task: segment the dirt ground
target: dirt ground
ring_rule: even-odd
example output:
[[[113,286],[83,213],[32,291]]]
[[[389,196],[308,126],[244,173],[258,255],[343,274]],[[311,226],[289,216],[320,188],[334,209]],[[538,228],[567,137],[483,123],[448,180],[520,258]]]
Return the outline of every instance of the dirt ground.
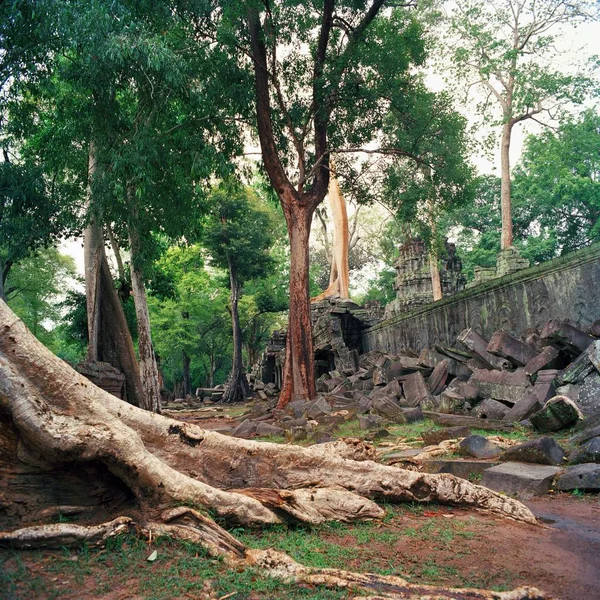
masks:
[[[233,529],[232,533],[249,546],[263,548],[272,547],[286,552],[301,563],[317,567],[334,567],[356,571],[398,575],[410,581],[452,587],[467,587],[506,590],[523,585],[534,586],[563,600],[594,600],[600,597],[600,496],[588,494],[549,494],[526,503],[543,525],[537,526],[525,525],[474,511],[435,505],[410,505],[386,506],[388,514],[382,522],[346,525],[333,523],[314,528],[279,526],[264,530]],[[197,600],[241,600],[348,599],[356,595],[343,590],[287,585],[262,577],[251,569],[233,571],[220,562],[207,558],[198,547],[181,545],[167,540],[149,542],[128,536],[113,540],[105,549],[18,552],[0,548],[0,600],[35,600],[100,598],[104,600],[193,598]],[[216,430],[232,421],[227,413],[178,412],[177,418]],[[152,563],[146,559],[155,548],[159,558]]]
[[[435,505],[390,507],[389,515],[383,522],[352,525],[333,524],[314,529],[280,527],[265,531],[233,530],[248,545],[256,547],[275,547],[286,551],[298,560],[311,565],[400,575],[411,581],[458,587],[479,587],[503,590],[530,584],[564,600],[592,600],[600,597],[600,503],[597,496],[579,497],[561,494],[531,501],[528,505],[546,525],[537,527],[515,523],[480,513]],[[274,581],[257,585],[258,574],[250,572],[227,572],[222,564],[198,555],[197,550],[166,543],[158,546],[159,560],[153,564],[146,560],[152,548],[145,543],[128,540],[103,550],[24,552],[0,550],[0,597],[4,600],[104,598],[104,600],[178,598],[216,599],[226,597],[241,600],[302,598],[321,599],[353,597],[346,592],[309,588],[296,589]]]

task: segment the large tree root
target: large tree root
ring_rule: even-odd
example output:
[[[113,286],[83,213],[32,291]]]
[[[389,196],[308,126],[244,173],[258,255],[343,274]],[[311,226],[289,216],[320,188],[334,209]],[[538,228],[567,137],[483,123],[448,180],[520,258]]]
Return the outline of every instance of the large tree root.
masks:
[[[528,523],[536,523],[534,516],[522,503],[452,476],[417,473],[367,460],[349,460],[344,455],[368,459],[371,450],[360,445],[315,449],[256,442],[228,437],[136,408],[99,389],[69,367],[38,342],[0,300],[0,421],[7,423],[17,450],[2,450],[11,447],[5,429],[0,428],[0,460],[24,461],[46,471],[76,465],[104,465],[130,491],[150,523],[138,524],[143,530],[203,544],[212,554],[263,566],[267,572],[296,581],[318,582],[371,592],[402,595],[401,587],[412,588],[402,580],[303,567],[286,556],[273,552],[249,551],[210,518],[193,509],[177,507],[183,504],[211,510],[224,519],[251,525],[279,523],[288,520],[317,524],[329,520],[349,521],[381,518],[385,512],[373,500],[400,501],[432,501],[480,509]],[[46,526],[36,530],[22,529],[2,537],[5,543],[33,544],[35,539],[60,540],[60,546],[79,539],[103,540],[121,526],[132,527],[131,522],[118,520],[97,529],[81,530],[70,524]],[[39,522],[39,501],[22,519]],[[431,590],[421,593],[426,597],[448,597]],[[54,500],[54,505],[69,504]]]
[[[215,524],[192,509],[181,507],[161,516],[168,523],[156,522],[136,526],[129,517],[121,517],[97,526],[81,526],[70,524],[61,524],[24,528],[8,534],[0,534],[0,544],[22,549],[71,547],[86,543],[90,545],[102,545],[108,538],[135,528],[146,537],[166,535],[172,538],[200,544],[213,556],[222,556],[233,567],[254,567],[262,574],[289,583],[301,583],[331,588],[347,589],[359,593],[378,594],[367,597],[371,600],[422,599],[499,600],[550,599],[547,595],[533,587],[523,587],[507,592],[473,589],[461,589],[408,583],[405,579],[397,576],[387,576],[370,573],[358,573],[337,569],[314,568],[301,565],[286,554],[272,550],[249,549]]]

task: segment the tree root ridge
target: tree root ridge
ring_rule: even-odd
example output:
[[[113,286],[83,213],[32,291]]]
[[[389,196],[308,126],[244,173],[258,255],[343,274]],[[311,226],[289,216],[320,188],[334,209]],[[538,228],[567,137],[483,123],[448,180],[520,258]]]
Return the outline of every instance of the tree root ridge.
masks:
[[[405,599],[436,600],[551,600],[550,596],[533,587],[523,587],[507,592],[497,592],[489,590],[446,588],[438,586],[411,584],[401,577],[381,575],[370,573],[359,573],[336,569],[314,568],[303,566],[284,553],[269,550],[247,550],[245,562],[260,569],[270,576],[288,583],[303,583],[328,587],[348,589],[359,592],[377,593],[377,596],[368,596],[372,600],[379,599],[386,600]]]

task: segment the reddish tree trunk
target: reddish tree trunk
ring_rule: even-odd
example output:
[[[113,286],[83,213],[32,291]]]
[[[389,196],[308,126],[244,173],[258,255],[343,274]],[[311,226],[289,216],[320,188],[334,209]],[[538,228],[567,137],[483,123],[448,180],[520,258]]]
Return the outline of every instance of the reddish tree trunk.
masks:
[[[309,289],[309,239],[313,210],[312,206],[294,202],[284,203],[284,211],[287,219],[291,252],[290,285],[290,304],[284,373],[284,379],[278,405],[280,409],[293,400],[309,400],[316,396],[314,376],[314,358]]]

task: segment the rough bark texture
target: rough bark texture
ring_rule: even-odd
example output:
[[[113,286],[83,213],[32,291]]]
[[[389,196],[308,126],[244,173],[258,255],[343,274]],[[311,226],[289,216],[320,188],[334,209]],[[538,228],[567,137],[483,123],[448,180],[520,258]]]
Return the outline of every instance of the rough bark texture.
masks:
[[[510,154],[510,150],[511,136],[513,123],[509,121],[503,125],[501,144],[501,204],[502,224],[501,249],[503,250],[513,245],[513,234],[511,204]]]
[[[242,335],[239,318],[239,311],[240,285],[237,279],[235,268],[230,258],[229,262],[231,310],[232,323],[233,351],[232,369],[225,388],[222,401],[226,403],[236,402],[245,400],[250,394],[250,389],[243,366],[242,347]]]
[[[409,585],[403,579],[302,567],[283,554],[272,551],[248,550],[215,522],[188,505],[208,508],[229,521],[257,525],[293,520],[315,524],[330,520],[380,519],[384,512],[372,499],[431,501],[471,506],[528,523],[536,523],[532,513],[521,503],[449,475],[430,475],[414,473],[372,462],[345,459],[328,450],[276,445],[232,438],[145,411],[123,402],[96,387],[43,347],[4,303],[0,302],[0,467],[10,482],[0,497],[3,506],[18,506],[20,521],[37,523],[34,529],[21,526],[0,536],[0,543],[24,547],[65,545],[86,540],[95,544],[120,531],[136,526],[141,533],[149,531],[203,544],[213,554],[260,567],[265,573],[290,581],[307,582],[379,593],[422,593],[433,588]],[[66,523],[49,525],[44,516],[84,511],[85,483],[95,484],[103,478],[113,493],[112,513],[106,524],[84,527]],[[23,474],[13,470],[21,462],[33,482],[46,474],[69,473],[76,481],[50,491],[45,485],[23,485]],[[136,502],[139,518],[136,525],[126,513]],[[73,494],[67,506],[59,506],[65,489]],[[93,497],[98,503],[110,495],[105,492]]]
[[[329,200],[331,208],[334,227],[332,258],[329,287],[322,293],[311,300],[318,301],[328,298],[340,298],[345,299],[349,298],[349,266],[348,262],[349,248],[349,229],[346,203],[341,191],[336,177],[331,174],[329,185]]]
[[[140,358],[140,368],[142,385],[144,392],[143,403],[139,404],[141,407],[152,412],[160,412],[160,382],[157,364],[151,337],[150,321],[146,293],[140,261],[141,243],[137,229],[137,211],[134,205],[134,201],[130,197],[130,204],[131,218],[128,227],[130,245],[131,261],[130,267],[132,290],[135,307],[138,329],[138,346]]]
[[[316,389],[314,375],[314,357],[310,302],[307,283],[309,274],[309,244],[310,228],[314,209],[310,206],[294,203],[284,206],[284,212],[288,225],[290,245],[290,303],[283,382],[278,406],[281,408],[291,401],[298,400],[309,400],[316,397]]]

